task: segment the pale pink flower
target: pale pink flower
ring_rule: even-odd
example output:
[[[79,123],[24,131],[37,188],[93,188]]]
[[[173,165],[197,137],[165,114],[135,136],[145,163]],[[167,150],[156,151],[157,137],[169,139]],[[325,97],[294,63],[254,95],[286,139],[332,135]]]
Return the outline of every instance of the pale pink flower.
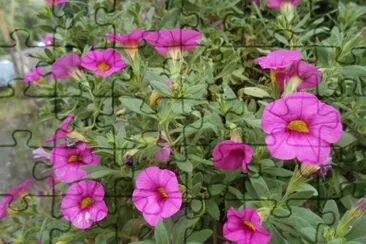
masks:
[[[65,138],[72,132],[72,128],[70,128],[70,125],[74,117],[73,114],[69,114],[56,131],[50,138],[46,140],[46,143],[50,143],[56,141],[60,139],[64,139]]]
[[[214,149],[212,154],[215,167],[222,169],[229,170],[236,170],[241,168],[244,173],[248,172],[248,165],[251,161],[253,156],[253,149],[248,145],[230,140],[225,140],[217,144]]]
[[[55,40],[55,39],[52,35],[48,34],[45,34],[43,40],[44,45],[47,46],[52,46]]]
[[[133,193],[132,199],[137,209],[143,213],[143,217],[151,226],[155,226],[162,220],[170,217],[179,211],[182,204],[182,193],[180,192],[177,178],[174,172],[153,166],[145,169],[137,176],[136,183],[136,187]]]
[[[58,5],[63,4],[69,2],[69,0],[46,0],[48,5],[52,5],[50,6],[54,5]]]
[[[13,211],[9,205],[10,205],[16,201],[16,200],[27,192],[33,183],[33,182],[30,178],[7,192],[2,200],[0,204],[0,219],[1,219],[7,216],[8,212],[9,211]]]
[[[89,51],[82,59],[81,65],[85,68],[92,71],[101,76],[105,78],[123,69],[127,66],[126,62],[122,59],[120,53],[110,47],[109,49],[103,50],[99,50]]]
[[[66,183],[70,183],[82,179],[89,173],[80,167],[90,165],[98,165],[100,162],[100,157],[94,154],[94,149],[90,148],[86,143],[80,142],[76,142],[74,146],[71,147],[64,144],[57,145],[50,153],[50,160],[53,165],[55,171],[56,179]]]
[[[166,83],[169,87],[171,90],[173,88],[173,84],[172,80],[166,80]]]
[[[173,53],[187,51],[193,49],[197,47],[202,37],[201,33],[194,30],[186,29],[167,29],[165,30],[161,30],[153,32],[148,32],[144,33],[143,37],[150,45],[154,46],[157,51],[163,56],[165,56],[169,53]],[[173,55],[175,54],[170,54]]]
[[[61,210],[63,214],[66,221],[70,221],[74,227],[81,229],[86,229],[90,227],[97,222],[101,221],[107,216],[108,210],[107,206],[104,200],[104,196],[105,194],[103,186],[99,183],[95,181],[81,181],[70,186],[66,193],[66,195],[63,199],[61,203]]]
[[[232,241],[236,242],[239,244],[266,244],[270,243],[271,238],[271,234],[262,226],[260,217],[258,214],[256,209],[252,208],[246,208],[240,211],[233,208],[229,208],[227,214],[227,221],[223,227],[223,234],[226,239]]]
[[[75,73],[79,71],[81,63],[81,57],[74,53],[69,53],[57,59],[51,68],[52,72],[52,77],[55,79],[59,79],[66,80],[72,78],[75,74]]]
[[[24,82],[31,83],[35,83],[39,82],[42,78],[43,69],[40,67],[34,67],[31,72],[25,74],[23,78]]]
[[[273,157],[283,160],[288,160],[296,158],[300,161],[309,163],[318,164],[325,161],[330,156],[330,145],[340,140],[343,132],[340,114],[336,109],[331,106],[321,102],[314,94],[298,92],[284,97],[269,104],[265,107],[262,119],[262,128],[267,135],[265,139],[268,149]]]
[[[33,157],[33,159],[38,160],[49,160],[50,158],[50,154],[41,147],[38,148],[32,151]]]

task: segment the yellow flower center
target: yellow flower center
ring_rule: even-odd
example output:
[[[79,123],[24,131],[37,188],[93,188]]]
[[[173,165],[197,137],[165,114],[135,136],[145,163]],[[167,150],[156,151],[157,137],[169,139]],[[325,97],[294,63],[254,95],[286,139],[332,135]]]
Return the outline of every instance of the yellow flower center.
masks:
[[[159,194],[160,193],[163,198],[168,198],[168,195],[165,189],[166,188],[161,187],[159,188],[158,189]]]
[[[287,127],[289,129],[287,130],[294,131],[304,133],[308,133],[309,131],[309,129],[305,121],[301,120],[294,120],[290,122]]]
[[[70,163],[79,162],[83,160],[82,157],[81,157],[77,155],[73,155],[68,158],[68,163]]]
[[[243,224],[249,228],[250,230],[255,231],[256,231],[256,229],[254,225],[249,221],[243,221]]]
[[[84,209],[88,207],[94,203],[94,200],[90,197],[86,197],[81,201],[80,206],[81,207],[79,208]]]
[[[97,66],[100,71],[105,72],[109,70],[110,69],[110,65],[104,62],[101,63],[97,65],[99,66]]]

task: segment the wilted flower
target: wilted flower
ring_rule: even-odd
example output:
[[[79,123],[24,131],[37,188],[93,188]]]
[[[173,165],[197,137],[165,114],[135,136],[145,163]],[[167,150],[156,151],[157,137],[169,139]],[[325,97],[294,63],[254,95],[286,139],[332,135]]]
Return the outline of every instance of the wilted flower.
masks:
[[[64,216],[64,220],[72,222],[73,226],[80,229],[86,229],[90,227],[95,223],[104,219],[107,215],[108,209],[106,204],[104,201],[104,190],[103,185],[95,181],[82,181],[72,185],[67,191],[66,194],[61,203],[61,210]]]
[[[171,148],[169,144],[166,140],[161,138],[161,139],[158,140],[157,145],[161,147],[161,149],[154,154],[155,159],[156,159],[161,162],[165,163],[169,161],[170,156],[171,152]]]
[[[81,63],[81,57],[74,53],[69,53],[59,58],[58,58],[52,66],[51,68],[52,72],[52,77],[55,79],[63,79],[63,80],[72,78],[76,76],[79,71]]]
[[[322,162],[315,162],[317,163],[312,162],[308,163],[309,162],[302,162],[302,165],[307,165],[311,167],[317,167],[312,171],[316,171],[311,173],[314,177],[325,177],[329,170],[331,170],[332,166],[332,157],[329,156],[327,159]]]
[[[111,48],[104,50],[99,50],[89,51],[82,59],[81,65],[85,68],[92,71],[101,76],[105,78],[123,69],[127,66],[126,62],[122,59],[120,53],[115,50]]]
[[[74,146],[70,147],[65,144],[58,145],[51,151],[50,156],[50,160],[53,165],[55,172],[56,178],[61,181],[66,183],[70,183],[81,179],[88,175],[88,172],[81,168],[82,166],[91,165],[98,165],[100,162],[100,157],[94,154],[94,149],[90,148],[86,143],[81,142],[77,142]]]
[[[229,208],[227,214],[227,221],[223,227],[223,234],[226,239],[236,242],[240,244],[251,244],[258,243],[265,244],[270,243],[271,238],[271,234],[262,226],[261,221],[256,209],[252,208],[246,208],[240,211],[238,211],[233,208]]]
[[[20,197],[26,193],[33,183],[33,182],[30,178],[7,192],[2,200],[0,204],[0,219],[1,219],[7,216],[8,212],[13,212],[15,211],[8,207],[12,203],[13,203]]]
[[[50,154],[41,147],[38,148],[32,151],[33,157],[33,159],[38,160],[49,160],[50,158]]]
[[[133,193],[133,201],[137,209],[143,213],[143,217],[150,225],[155,226],[162,220],[170,217],[179,211],[182,204],[182,194],[179,190],[178,180],[174,172],[153,166],[145,169],[137,176],[136,183],[136,187]]]
[[[24,82],[31,83],[38,83],[42,78],[43,69],[40,67],[34,67],[31,72],[25,74],[23,78]]]
[[[272,156],[282,160],[288,160],[296,158],[302,162],[317,164],[326,160],[330,154],[330,143],[336,143],[341,137],[343,132],[341,120],[339,112],[332,106],[322,103],[314,94],[298,92],[284,97],[269,104],[265,107],[262,119],[262,128],[267,135],[265,139],[267,146]]]
[[[56,131],[50,138],[46,140],[46,143],[50,143],[54,141],[56,141],[60,139],[66,138],[72,131],[71,127],[70,129],[70,124],[72,121],[74,117],[73,114],[69,114],[64,121],[63,121],[61,125]]]
[[[215,167],[222,169],[229,170],[236,170],[241,168],[244,173],[248,172],[248,165],[252,159],[253,155],[253,149],[248,145],[230,140],[222,141],[216,145],[213,151],[213,159]]]
[[[157,51],[163,56],[169,55],[172,57],[176,58],[178,54],[183,52],[196,48],[202,38],[202,34],[194,30],[186,29],[168,29],[164,30],[161,30],[153,32],[148,32],[144,33],[143,37],[150,45],[154,46]]]

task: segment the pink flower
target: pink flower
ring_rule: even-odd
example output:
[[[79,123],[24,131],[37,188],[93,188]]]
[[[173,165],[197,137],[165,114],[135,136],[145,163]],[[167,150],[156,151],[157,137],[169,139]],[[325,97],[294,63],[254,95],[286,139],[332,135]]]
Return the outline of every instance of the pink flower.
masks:
[[[279,159],[286,160],[297,158],[299,161],[317,164],[326,160],[330,154],[330,144],[338,141],[341,137],[343,132],[341,120],[339,112],[331,106],[323,103],[316,98],[313,94],[298,92],[284,97],[267,105],[262,116],[262,128],[267,135],[265,139],[268,148],[272,156]]]
[[[173,88],[173,84],[172,80],[166,80],[166,83],[169,87],[171,90]]]
[[[95,223],[104,219],[107,215],[108,209],[106,204],[104,201],[104,194],[105,194],[103,186],[99,183],[95,181],[83,181],[74,184],[67,190],[66,195],[63,199],[61,203],[61,210],[63,214],[66,221],[71,221],[73,225],[77,228],[82,229],[86,229],[90,227]]]
[[[270,52],[267,56],[257,58],[256,61],[261,67],[262,69],[266,69],[277,70],[281,71],[290,66],[293,62],[298,61],[301,59],[301,52],[296,50],[293,51],[289,50],[278,50]]]
[[[246,208],[240,211],[241,212],[237,211],[233,208],[229,208],[227,214],[227,221],[223,227],[223,234],[226,239],[232,241],[236,242],[239,244],[266,244],[270,243],[271,238],[271,234],[262,226],[260,217],[258,214],[256,209],[252,208]]]
[[[169,144],[166,140],[162,139],[160,139],[157,144],[162,148],[154,154],[155,159],[156,159],[161,162],[165,163],[169,161],[170,156],[171,152],[171,148]]]
[[[14,188],[8,191],[5,195],[0,204],[0,219],[1,219],[7,216],[9,210],[10,211],[15,211],[10,208],[8,210],[9,205],[14,202],[20,197],[25,194],[29,189],[33,183],[34,182],[30,179],[29,179],[18,185]]]
[[[73,114],[69,114],[64,121],[63,121],[61,125],[56,131],[50,138],[46,140],[46,143],[50,143],[56,141],[60,139],[66,138],[68,135],[68,134],[72,132],[72,129],[70,128],[70,124],[72,121],[74,117]]]
[[[182,194],[179,190],[178,180],[174,172],[153,166],[145,169],[137,176],[136,183],[136,188],[133,193],[133,202],[137,209],[142,212],[145,220],[152,226],[156,226],[159,221],[170,217],[179,211],[182,204]]]
[[[100,157],[94,154],[92,148],[89,148],[87,144],[82,142],[77,142],[74,146],[70,147],[65,144],[61,144],[57,146],[51,151],[50,156],[50,160],[54,167],[55,171],[56,178],[61,181],[66,183],[70,183],[82,179],[89,173],[80,167],[87,165],[98,165],[100,162]]]
[[[55,39],[52,35],[48,34],[45,34],[43,40],[45,46],[52,46],[55,40]]]
[[[173,53],[187,51],[196,48],[202,38],[202,34],[194,30],[186,29],[166,29],[168,30],[163,30],[152,32],[148,32],[144,33],[143,37],[149,44],[154,46],[157,51],[163,56],[166,56],[169,52],[172,55],[176,55]]]
[[[110,47],[109,49],[103,50],[99,50],[89,51],[86,56],[83,57],[81,65],[85,68],[95,72],[96,74],[104,77],[105,78],[123,69],[127,66],[126,62],[122,59],[120,53]]]
[[[270,0],[267,2],[267,6],[270,8],[282,8],[284,4],[290,4],[294,6],[296,6],[300,4],[300,0]]]
[[[285,88],[287,83],[292,80],[293,81],[298,83],[298,86],[296,90],[299,91],[306,88],[311,88],[316,86],[320,83],[321,79],[321,72],[314,66],[303,61],[295,61],[290,67],[288,72],[284,72],[284,77],[280,78],[277,74],[277,81],[279,85],[282,92]]]
[[[42,78],[43,69],[40,67],[36,67],[30,72],[25,74],[23,78],[24,82],[31,83],[35,83],[39,82]]]
[[[125,35],[110,33],[107,35],[107,39],[114,42],[118,43],[125,48],[136,48],[143,39],[144,38],[142,38],[145,31],[138,29],[137,29],[127,34],[123,34]]]
[[[80,56],[74,53],[69,53],[57,59],[51,68],[52,72],[52,75],[54,79],[62,79],[64,80],[72,78],[75,74],[75,73],[79,71],[81,60]]]
[[[58,5],[63,4],[69,2],[69,0],[47,0],[47,4],[50,5]]]
[[[253,151],[251,147],[247,145],[242,143],[229,140],[225,140],[217,144],[214,149],[212,154],[215,167],[222,169],[229,170],[236,170],[241,167],[244,173],[248,172],[248,165],[252,159]]]
[[[50,158],[50,154],[41,147],[38,148],[32,151],[33,157],[33,159],[38,160],[49,160]]]

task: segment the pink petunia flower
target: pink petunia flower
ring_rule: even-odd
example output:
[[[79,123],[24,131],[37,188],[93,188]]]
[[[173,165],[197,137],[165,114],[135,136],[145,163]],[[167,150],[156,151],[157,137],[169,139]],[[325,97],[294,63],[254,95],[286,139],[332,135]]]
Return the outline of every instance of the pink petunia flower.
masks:
[[[145,169],[137,176],[136,183],[136,187],[133,193],[133,201],[136,208],[143,213],[144,219],[152,226],[156,226],[160,220],[165,219],[170,217],[179,211],[182,204],[182,193],[180,192],[177,178],[174,172],[153,166]]]
[[[41,147],[38,148],[32,151],[33,159],[38,160],[49,160],[50,158],[50,154]]]
[[[55,79],[59,79],[66,80],[71,78],[75,76],[77,72],[79,72],[80,67],[81,63],[81,57],[74,53],[69,53],[57,59],[51,68],[52,72],[52,77]]]
[[[248,165],[252,159],[253,155],[253,149],[248,145],[230,140],[225,140],[217,144],[214,149],[212,154],[215,167],[222,169],[229,170],[236,170],[241,167],[243,172],[248,172]]]
[[[15,211],[10,208],[9,209],[9,205],[17,200],[18,198],[23,196],[29,189],[33,183],[33,182],[30,178],[7,192],[2,200],[0,204],[0,219],[1,219],[7,216],[8,212],[10,212]]]
[[[61,124],[61,125],[56,131],[50,138],[46,140],[46,143],[50,143],[56,141],[60,139],[66,138],[72,131],[71,127],[70,129],[70,124],[72,121],[74,117],[74,115],[73,114],[69,114],[66,118]]]
[[[280,8],[284,8],[284,5],[289,5],[296,6],[300,4],[300,0],[270,0],[267,2],[267,6],[270,8],[274,8],[276,9]]]
[[[176,56],[180,52],[187,51],[193,49],[197,47],[202,37],[202,34],[194,30],[186,29],[168,29],[166,30],[161,30],[153,32],[148,32],[144,33],[143,37],[150,45],[154,46],[157,51],[163,56],[169,54],[172,56]]]
[[[314,94],[299,92],[284,97],[269,104],[265,107],[262,119],[262,128],[267,135],[265,139],[268,148],[272,156],[279,159],[286,160],[297,158],[299,161],[317,164],[326,160],[330,154],[330,143],[336,143],[341,137],[343,132],[340,114],[336,109],[329,105],[322,103]]]
[[[282,92],[284,90],[289,82],[294,83],[289,85],[293,86],[297,86],[295,88],[296,91],[301,91],[302,89],[311,88],[316,86],[320,83],[321,79],[321,73],[314,65],[306,63],[307,62],[301,61],[295,61],[290,67],[288,71],[284,73],[285,77],[281,79],[276,78]]]
[[[127,66],[126,62],[122,59],[120,53],[110,47],[109,49],[103,50],[99,50],[89,51],[82,59],[81,65],[85,68],[94,72],[98,75],[102,76],[105,78],[123,69]]]
[[[271,52],[267,55],[266,56],[257,58],[256,61],[261,67],[263,69],[268,69],[281,71],[293,64],[293,62],[298,61],[301,59],[301,52],[296,50],[292,51],[293,50],[277,50]]]
[[[50,6],[54,5],[58,5],[63,4],[69,2],[69,0],[46,0],[48,5],[52,5]]]
[[[107,206],[104,200],[104,196],[105,194],[104,190],[103,185],[95,181],[82,181],[72,185],[67,191],[66,194],[61,203],[61,210],[64,216],[64,220],[72,222],[73,226],[80,229],[86,229],[90,227],[95,223],[102,220],[107,216],[108,210]]]
[[[171,148],[169,144],[166,140],[162,139],[159,139],[157,143],[157,145],[161,147],[161,149],[154,154],[155,159],[156,159],[161,162],[165,163],[168,162],[171,154]]]
[[[31,83],[38,83],[42,78],[43,69],[40,67],[34,67],[31,72],[25,74],[23,78],[24,82]]]
[[[107,35],[107,39],[114,42],[119,43],[125,50],[128,55],[132,58],[134,58],[138,49],[139,42],[140,43],[143,39],[143,34],[145,31],[138,29],[135,30],[128,34],[122,35],[118,34],[110,33]]]
[[[227,214],[227,221],[223,227],[223,234],[226,239],[232,241],[236,242],[239,244],[266,244],[270,243],[271,238],[271,234],[262,226],[260,217],[258,214],[256,209],[252,208],[246,208],[240,211],[238,211],[233,208],[229,208]]]
[[[55,40],[55,39],[52,35],[48,34],[45,34],[43,40],[44,45],[47,46],[52,46]]]
[[[88,172],[82,169],[81,166],[92,165],[98,165],[100,162],[100,157],[93,153],[94,149],[90,148],[86,143],[80,142],[76,142],[74,146],[70,147],[65,144],[61,144],[57,146],[51,151],[50,156],[50,160],[55,170],[55,174],[57,179],[61,181],[66,183],[70,183],[82,179],[89,174]]]

